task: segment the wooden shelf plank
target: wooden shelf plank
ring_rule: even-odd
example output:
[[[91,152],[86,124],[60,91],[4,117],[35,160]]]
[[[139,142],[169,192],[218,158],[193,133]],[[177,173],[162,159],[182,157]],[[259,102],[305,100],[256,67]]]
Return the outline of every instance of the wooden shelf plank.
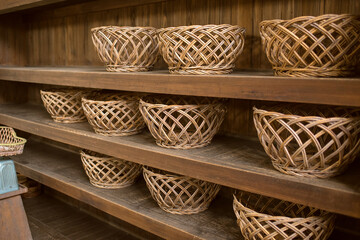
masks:
[[[3,0],[1,1],[0,2],[0,14],[6,14],[4,13],[14,12],[27,9],[43,6],[66,1],[68,0],[16,0],[18,1],[10,0]]]
[[[0,123],[37,135],[57,141],[79,147],[114,156],[142,164],[213,182],[230,187],[244,190],[312,206],[326,210],[354,217],[360,218],[360,184],[358,180],[360,173],[360,162],[358,161],[343,175],[329,179],[312,179],[289,176],[276,171],[272,166],[269,158],[265,153],[257,140],[253,140],[220,136],[215,138],[212,144],[204,148],[188,150],[175,150],[158,147],[149,133],[143,133],[138,135],[123,137],[108,137],[95,134],[88,123],[68,124],[54,123],[42,106],[5,104],[0,106]]]
[[[89,183],[82,166],[79,154],[72,153],[49,146],[43,143],[29,141],[25,149],[24,154],[13,157],[17,171],[24,175],[29,176],[39,182],[65,194],[88,204],[141,228],[167,239],[241,239],[240,231],[236,224],[236,219],[232,209],[232,204],[231,199],[218,199],[211,205],[209,210],[199,214],[186,216],[176,215],[170,214],[160,209],[152,198],[143,180],[139,181],[134,185],[126,188],[113,190],[96,188]]]
[[[110,89],[131,91],[188,95],[233,98],[244,99],[278,101],[337,105],[360,106],[360,78],[303,78],[273,77],[271,71],[253,72],[237,72],[227,75],[209,75],[205,76],[195,75],[176,75],[170,74],[165,70],[142,73],[114,73],[106,72],[103,67],[75,67],[71,68],[37,67],[0,67],[0,79],[4,80],[80,87]]]

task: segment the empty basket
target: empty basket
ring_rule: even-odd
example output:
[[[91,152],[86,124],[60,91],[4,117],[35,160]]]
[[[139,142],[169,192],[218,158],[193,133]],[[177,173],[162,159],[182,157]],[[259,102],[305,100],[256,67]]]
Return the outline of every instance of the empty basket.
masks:
[[[353,162],[360,149],[360,113],[359,109],[322,107],[298,106],[281,105],[276,108],[270,108],[272,111],[258,109],[254,107],[254,121],[259,139],[267,154],[271,157],[273,166],[278,170],[284,173],[297,176],[316,177],[324,178],[337,175],[344,171],[349,164]]]
[[[160,51],[165,61],[168,65],[170,73],[181,74],[223,74],[232,72],[235,65],[235,60],[243,50],[245,38],[244,35],[245,29],[238,26],[225,24],[221,25],[201,25],[185,26],[164,28],[158,30],[160,46]]]
[[[260,240],[264,239],[271,240],[291,240],[295,239],[318,240],[326,240],[331,234],[333,230],[335,217],[334,215],[325,211],[314,208],[255,194],[242,192],[234,196],[233,208],[242,234],[246,240]]]
[[[24,146],[26,142],[26,139],[17,136],[13,128],[10,127],[0,126],[0,156],[10,156],[20,154],[24,153],[23,152]]]
[[[89,178],[91,184],[97,187],[102,188],[112,189],[121,188],[129,186],[134,183],[141,172],[142,166],[138,164],[120,159],[86,150],[80,151],[82,163],[86,173]]]
[[[148,96],[140,100],[140,110],[151,133],[159,146],[168,148],[185,149],[203,147],[209,144],[214,136],[218,131],[225,115],[226,109],[223,103],[218,99],[196,97],[176,96],[168,96],[160,95],[158,96]]]
[[[342,15],[328,14],[315,17],[313,16],[305,16],[299,17],[289,20],[267,20],[260,23],[260,33],[267,57],[273,66],[275,75],[282,76],[305,77],[325,77],[346,76],[353,75],[356,67],[360,64],[360,21],[360,17],[344,14]]]
[[[97,133],[104,135],[117,136],[123,136],[136,134],[140,132],[145,126],[142,116],[139,110],[139,95],[127,93],[125,94],[103,93],[99,93],[93,96],[85,97],[82,100],[82,104],[84,112],[89,122]]]
[[[46,109],[51,116],[55,122],[68,123],[82,122],[87,121],[83,111],[81,104],[81,98],[85,96],[89,93],[88,91],[72,89],[53,89],[48,91],[42,90],[40,91],[41,95],[41,98]]]
[[[113,72],[124,72],[147,71],[151,70],[158,58],[158,39],[155,28],[149,27],[129,27],[107,26],[91,28],[93,42],[97,51],[99,57],[102,62],[106,64],[106,70]]]
[[[219,185],[188,177],[175,174],[152,168],[144,167],[143,169],[143,173],[146,184],[153,198],[164,211],[174,214],[184,215],[185,214],[193,214],[201,212],[207,209],[212,201],[216,196],[220,189]]]

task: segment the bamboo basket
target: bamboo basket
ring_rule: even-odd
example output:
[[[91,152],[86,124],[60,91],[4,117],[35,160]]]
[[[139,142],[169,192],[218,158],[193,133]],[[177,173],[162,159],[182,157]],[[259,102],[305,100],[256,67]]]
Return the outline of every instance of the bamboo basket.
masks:
[[[100,188],[113,189],[123,188],[132,185],[137,179],[141,172],[142,166],[138,164],[120,159],[113,157],[104,155],[90,151],[86,150],[82,150],[80,153],[84,169],[89,179],[91,184],[95,186]]]
[[[270,110],[265,110],[254,108],[254,122],[258,135],[259,139],[267,154],[271,157],[273,166],[278,170],[284,173],[297,176],[326,178],[341,174],[355,158],[360,150],[360,113],[359,109],[325,107],[314,107],[298,105],[293,106],[285,105],[281,105]]]
[[[303,77],[327,77],[348,76],[353,75],[360,62],[360,17],[346,14],[339,15],[333,14],[328,14],[315,17],[313,16],[305,16],[299,17],[289,20],[267,20],[260,23],[260,33],[267,58],[273,66],[274,74],[280,76]]]
[[[145,125],[141,114],[139,110],[139,102],[140,96],[137,94],[132,94],[128,93],[124,94],[104,93],[97,93],[96,95],[82,98],[82,106],[89,123],[90,123],[96,133],[109,136],[122,136],[133,135],[141,132]]]
[[[186,149],[197,148],[207,146],[218,131],[225,115],[226,108],[220,99],[216,99],[195,97],[158,95],[145,97],[140,100],[140,110],[149,129],[152,135],[155,139],[157,145],[167,148],[182,149]]]
[[[193,214],[205,211],[209,206],[211,202],[216,196],[220,189],[219,185],[192,178],[171,173],[160,170],[147,167],[143,167],[143,173],[146,184],[153,198],[158,204],[160,208],[167,212],[180,215]]]
[[[41,89],[41,98],[46,109],[51,116],[55,122],[65,123],[69,123],[82,122],[87,121],[83,111],[81,103],[81,98],[89,94],[89,91],[80,90],[72,89],[52,89],[46,91]]]
[[[24,146],[26,142],[26,139],[17,136],[13,128],[10,127],[0,126],[0,156],[11,156],[24,153],[23,152]]]
[[[245,38],[245,29],[238,26],[225,24],[221,25],[199,25],[185,26],[164,28],[158,30],[160,47],[160,52],[168,66],[170,73],[179,74],[222,74],[231,73],[235,65],[235,60],[243,50]]]
[[[334,227],[335,215],[322,210],[272,198],[250,193],[242,192],[234,195],[233,208],[242,234],[246,240],[291,240],[295,239],[318,240],[326,240],[331,234]]]
[[[158,37],[155,28],[149,27],[131,27],[105,26],[103,26],[91,29],[92,35],[92,40],[97,51],[99,57],[102,62],[106,64],[106,70],[112,72],[132,72],[147,71],[151,70],[158,58],[159,53],[158,46]]]

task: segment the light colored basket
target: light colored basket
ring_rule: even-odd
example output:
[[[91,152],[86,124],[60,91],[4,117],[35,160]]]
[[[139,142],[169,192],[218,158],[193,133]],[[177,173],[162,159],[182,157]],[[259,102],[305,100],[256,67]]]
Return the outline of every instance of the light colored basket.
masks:
[[[318,240],[326,240],[331,234],[334,227],[335,215],[322,210],[272,198],[246,192],[242,192],[234,195],[233,208],[242,234],[246,240],[291,240],[295,239]]]
[[[101,188],[112,189],[116,189],[126,187],[132,185],[140,174],[142,169],[142,166],[138,164],[120,159],[86,150],[80,151],[82,163],[86,173],[89,178],[91,184],[97,187]]]
[[[156,142],[159,146],[167,148],[184,149],[197,148],[207,146],[218,131],[225,115],[226,109],[223,103],[218,99],[180,96],[169,96],[159,95],[145,97],[140,100],[140,110],[149,129]]]
[[[13,128],[10,127],[0,126],[0,156],[11,156],[24,153],[23,152],[24,146],[26,142],[26,139],[17,136]]]
[[[219,185],[192,178],[171,173],[156,169],[145,167],[143,167],[143,173],[146,184],[153,198],[158,204],[160,208],[169,213],[182,215],[199,213],[206,210],[209,206],[211,202],[216,196],[220,189]]]
[[[100,60],[106,64],[106,70],[112,72],[130,72],[147,71],[151,70],[158,58],[159,53],[158,46],[158,39],[156,29],[151,27],[132,27],[104,26],[91,29],[93,42],[97,51]]]
[[[41,98],[46,109],[51,116],[55,122],[66,123],[84,122],[86,119],[81,104],[81,98],[89,94],[89,91],[80,90],[72,89],[53,89],[45,91],[41,89]]]
[[[314,177],[325,178],[337,175],[343,172],[351,162],[353,162],[360,149],[360,113],[359,109],[355,109],[323,107],[297,106],[281,105],[277,108],[270,108],[272,111],[258,109],[254,107],[254,122],[258,135],[259,139],[267,154],[271,157],[273,166],[278,170],[284,173],[297,176]]]
[[[95,95],[82,98],[82,106],[89,123],[92,125],[96,133],[111,136],[124,136],[136,134],[142,131],[145,126],[142,116],[139,110],[139,103],[140,95],[127,93],[125,94],[103,93],[98,93]]]
[[[235,65],[235,61],[242,51],[244,46],[245,36],[245,29],[238,26],[225,24],[221,25],[199,25],[185,26],[164,28],[158,30],[160,46],[160,51],[165,61],[168,65],[170,73],[181,74],[222,74],[231,73]]]
[[[360,17],[345,14],[341,15],[331,14],[316,16],[305,16],[299,17],[289,20],[267,20],[260,23],[260,33],[267,57],[273,66],[275,75],[281,76],[302,77],[325,77],[346,76],[353,75],[356,67],[360,64]]]

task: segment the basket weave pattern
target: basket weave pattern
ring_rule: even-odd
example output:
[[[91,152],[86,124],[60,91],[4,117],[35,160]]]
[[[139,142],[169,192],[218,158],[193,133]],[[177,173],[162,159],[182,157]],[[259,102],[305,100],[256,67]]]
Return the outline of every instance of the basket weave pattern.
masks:
[[[155,28],[149,27],[127,27],[105,26],[91,29],[92,33],[92,39],[99,57],[106,65],[107,71],[116,72],[124,72],[147,71],[151,70],[158,58],[159,53],[158,46],[158,39]]]
[[[273,66],[276,75],[283,76],[306,77],[323,77],[346,76],[352,75],[360,62],[359,60],[360,48],[360,18],[352,15],[341,15],[329,14],[315,17],[309,16],[298,17],[290,20],[267,20],[260,23],[260,33],[267,57]]]
[[[188,97],[180,96],[157,96],[153,97],[146,97],[140,100],[140,110],[149,129],[153,137],[155,138],[157,145],[167,148],[184,149],[196,148],[203,147],[209,144],[214,136],[218,131],[223,120],[226,110],[225,106],[220,101],[207,98]]]
[[[288,110],[284,107],[281,112],[262,110],[254,108],[254,121],[260,141],[264,148],[267,154],[271,157],[273,166],[278,170],[287,174],[300,176],[326,178],[337,175],[344,171],[349,164],[353,162],[360,149],[360,117],[354,112],[343,109],[343,114],[339,115],[330,108],[316,109],[307,109],[299,115],[293,114],[295,110]]]
[[[237,56],[242,52],[244,45],[244,29],[237,26],[225,25],[206,25],[202,26],[198,25],[164,28],[159,30],[160,51],[166,63],[168,64],[170,73],[183,74],[221,74],[230,73],[234,67]]]
[[[97,96],[82,98],[82,106],[85,114],[89,122],[97,133],[104,135],[115,136],[123,136],[136,134],[140,132],[145,126],[142,116],[139,110],[139,96],[137,95],[126,94],[122,95],[112,94],[98,94]]]
[[[132,185],[140,174],[142,169],[142,166],[138,164],[120,159],[100,154],[89,151],[84,150],[80,151],[82,163],[86,173],[89,178],[91,184],[97,187],[102,188],[113,189],[126,187]]]
[[[21,154],[23,153],[23,149],[26,142],[26,139],[17,136],[13,128],[9,127],[0,126],[0,156],[10,156],[14,155]]]
[[[245,239],[250,240],[281,240],[303,239],[312,240],[326,240],[333,232],[335,216],[325,211],[289,202],[262,196],[260,195],[243,192],[237,196],[234,195],[233,208],[237,218],[237,222]]]
[[[193,214],[201,212],[207,209],[212,201],[216,196],[220,189],[219,185],[184,176],[181,176],[159,170],[143,167],[143,174],[148,188],[153,198],[164,211],[174,214],[184,215],[185,214]]]
[[[87,95],[89,93],[81,90],[61,89],[55,89],[47,91],[42,90],[40,91],[41,95],[41,98],[46,109],[51,116],[55,122],[68,123],[82,122],[87,121],[83,111],[81,104],[81,98]]]

